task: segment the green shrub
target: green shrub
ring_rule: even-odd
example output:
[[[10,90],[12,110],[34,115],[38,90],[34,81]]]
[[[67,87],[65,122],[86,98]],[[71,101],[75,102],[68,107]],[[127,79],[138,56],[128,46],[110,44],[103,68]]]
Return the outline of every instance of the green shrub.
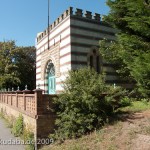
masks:
[[[140,102],[144,102],[142,103],[148,104],[150,101],[149,99],[144,98],[140,100],[142,101]]]
[[[125,98],[122,98],[120,102],[120,106],[125,107],[131,105],[132,100],[130,99],[132,98],[127,97],[123,97]]]
[[[89,68],[85,68],[75,71],[69,72],[69,76],[66,80],[64,84],[64,92],[54,99],[54,103],[56,104],[57,115],[56,124],[58,128],[55,133],[54,136],[56,139],[60,139],[73,138],[81,136],[81,135],[89,132],[99,127],[102,123],[106,121],[108,116],[109,115],[114,112],[114,110],[120,106],[119,99],[122,99],[126,92],[121,90],[123,89],[118,87],[114,88],[113,86],[109,86],[105,84],[105,77],[106,76],[97,74],[94,70],[92,70]]]
[[[15,118],[12,116],[7,116],[6,118],[5,116],[6,126],[9,128],[13,128],[13,125],[15,121]]]
[[[25,129],[23,133],[23,138],[26,143],[28,143],[26,146],[26,150],[34,150],[34,145],[35,147],[34,142],[34,133],[31,132]]]
[[[4,116],[3,112],[0,112],[0,118],[4,118]]]
[[[7,124],[7,128],[8,127],[12,128],[11,131],[14,135],[14,136],[21,137],[21,139],[25,141],[26,145],[26,150],[34,150],[35,145],[34,140],[34,133],[31,133],[33,132],[27,130],[24,125],[23,118],[24,117],[20,114],[18,118],[15,120],[13,116],[9,117],[5,118],[7,117],[4,117],[4,113],[0,113],[0,118],[2,114],[2,116],[3,116]]]
[[[130,106],[124,107],[125,108],[120,108],[121,111],[126,112],[138,112],[148,110],[150,109],[150,102],[147,102],[144,100],[145,101],[141,100],[137,100],[139,101],[136,100],[134,101],[132,101]]]
[[[121,87],[117,86],[115,89],[113,86],[110,86],[104,85],[107,86],[108,91],[107,92],[107,93],[101,103],[100,106],[101,107],[103,108],[106,114],[110,116],[113,112],[114,114],[118,108],[123,107],[130,105],[130,99],[127,97],[128,93],[126,90]]]
[[[16,121],[13,126],[12,131],[12,132],[14,135],[15,136],[19,136],[23,134],[23,126],[24,128],[23,121],[23,117],[24,116],[20,115],[19,116],[16,120]]]

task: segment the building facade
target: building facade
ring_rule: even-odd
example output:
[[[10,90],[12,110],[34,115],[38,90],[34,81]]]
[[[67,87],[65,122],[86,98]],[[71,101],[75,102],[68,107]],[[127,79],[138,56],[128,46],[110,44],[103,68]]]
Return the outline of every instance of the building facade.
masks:
[[[84,67],[88,65],[94,67],[100,73],[103,65],[103,71],[109,71],[107,76],[107,80],[113,83],[116,78],[114,74],[114,69],[109,65],[104,63],[99,55],[98,51],[99,47],[99,41],[105,38],[112,42],[115,38],[116,31],[102,20],[102,15],[95,13],[93,16],[91,11],[85,11],[85,13],[80,9],[76,9],[74,13],[72,6],[68,8],[60,17],[56,19],[53,24],[49,26],[49,28],[42,32],[37,34],[36,43],[36,85],[43,89],[44,93],[53,94],[60,93],[63,89],[63,82],[66,78],[69,70],[75,70],[79,68]]]

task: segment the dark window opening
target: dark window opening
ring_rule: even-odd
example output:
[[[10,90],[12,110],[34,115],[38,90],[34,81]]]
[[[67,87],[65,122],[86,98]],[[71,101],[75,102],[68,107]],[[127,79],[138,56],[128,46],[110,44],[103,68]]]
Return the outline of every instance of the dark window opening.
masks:
[[[96,70],[99,74],[100,72],[100,59],[98,55],[96,58]]]
[[[95,69],[96,72],[99,73],[101,72],[101,66],[100,68],[101,64],[101,60],[100,62],[101,56],[100,58],[99,54],[96,49],[93,49],[88,56],[88,64],[90,67],[91,68]]]
[[[96,54],[96,50],[94,48],[93,52],[94,56]]]
[[[90,66],[92,69],[93,65],[93,56],[90,56]]]

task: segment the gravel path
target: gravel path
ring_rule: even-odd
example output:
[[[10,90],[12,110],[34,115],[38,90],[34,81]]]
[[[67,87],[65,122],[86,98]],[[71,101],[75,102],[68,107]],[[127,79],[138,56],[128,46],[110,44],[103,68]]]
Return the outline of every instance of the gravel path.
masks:
[[[15,137],[11,134],[10,129],[6,127],[5,122],[4,120],[0,118],[0,150],[25,150],[25,146],[20,144],[16,144],[19,143],[21,143],[20,139]]]

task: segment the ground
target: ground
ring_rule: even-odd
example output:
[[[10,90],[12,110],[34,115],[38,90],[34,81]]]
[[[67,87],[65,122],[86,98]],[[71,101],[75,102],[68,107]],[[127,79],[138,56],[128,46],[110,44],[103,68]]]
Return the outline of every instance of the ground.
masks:
[[[70,140],[65,141],[63,144],[54,144],[50,146],[44,146],[42,150],[93,150],[150,150],[150,109],[143,111],[123,113],[118,115],[117,119],[110,124],[107,124],[102,127],[102,129],[96,131],[88,135],[82,137],[78,139]]]
[[[0,119],[0,150],[25,150],[25,146],[18,143],[17,145],[17,141],[20,142],[21,140],[20,138],[16,137],[14,137],[11,133],[10,128],[7,128],[6,125],[5,120],[1,118]]]

